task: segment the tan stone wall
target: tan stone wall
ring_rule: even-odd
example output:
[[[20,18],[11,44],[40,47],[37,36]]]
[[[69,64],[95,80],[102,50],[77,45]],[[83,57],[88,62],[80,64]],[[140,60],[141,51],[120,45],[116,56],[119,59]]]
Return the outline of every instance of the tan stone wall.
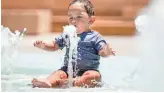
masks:
[[[38,9],[40,10],[34,9],[29,9],[31,10],[27,9],[26,10],[22,9],[24,10],[16,9],[3,9],[2,12],[2,25],[9,27],[12,31],[19,30],[23,30],[23,28],[27,28],[28,31],[27,34],[42,34],[47,33],[51,31],[51,22],[52,24],[51,20],[52,16],[51,11],[46,9],[44,10]]]
[[[61,32],[63,28],[62,27],[62,26],[67,24],[67,13],[68,5],[71,0],[2,0],[2,10],[3,12],[1,16],[2,16],[2,24],[11,27],[11,29],[21,29],[26,26],[29,30],[29,34],[35,34],[51,32]],[[135,34],[135,31],[134,20],[138,11],[148,3],[148,0],[89,0],[93,3],[95,10],[96,18],[96,22],[93,24],[92,29],[96,30],[105,35],[130,35]]]

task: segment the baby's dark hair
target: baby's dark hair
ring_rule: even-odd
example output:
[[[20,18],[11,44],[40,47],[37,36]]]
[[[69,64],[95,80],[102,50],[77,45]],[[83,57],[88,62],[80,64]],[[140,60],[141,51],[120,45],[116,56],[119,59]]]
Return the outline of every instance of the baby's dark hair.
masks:
[[[68,8],[73,4],[77,2],[82,3],[83,4],[86,11],[89,16],[94,16],[94,8],[92,4],[89,0],[72,0],[70,3]]]

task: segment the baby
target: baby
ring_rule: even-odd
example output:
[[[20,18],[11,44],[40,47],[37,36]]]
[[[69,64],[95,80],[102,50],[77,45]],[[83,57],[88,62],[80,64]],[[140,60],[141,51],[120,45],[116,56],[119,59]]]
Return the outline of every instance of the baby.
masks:
[[[76,65],[77,66],[73,65],[73,71],[77,70],[76,71],[76,73],[73,77],[73,86],[82,87],[85,85],[89,87],[94,87],[98,84],[94,82],[100,82],[101,80],[101,75],[98,69],[99,68],[99,64],[100,56],[105,57],[112,55],[114,55],[114,53],[107,43],[99,33],[90,29],[90,27],[94,22],[95,21],[94,10],[93,6],[89,0],[72,0],[68,7],[68,21],[69,25],[72,25],[76,27],[77,33],[77,34],[80,39],[78,42],[77,49],[77,54]],[[53,73],[45,79],[38,79],[34,78],[32,81],[33,87],[45,88],[60,87],[61,87],[66,84],[67,78],[68,80],[68,72],[67,74],[68,67],[68,60],[65,59],[64,64],[62,67]],[[65,46],[64,39],[65,40],[62,36],[62,35],[57,38],[51,43],[46,43],[42,41],[38,41],[34,42],[34,46],[47,51],[55,51],[59,49],[63,49],[66,45]],[[68,54],[66,51],[66,55]]]

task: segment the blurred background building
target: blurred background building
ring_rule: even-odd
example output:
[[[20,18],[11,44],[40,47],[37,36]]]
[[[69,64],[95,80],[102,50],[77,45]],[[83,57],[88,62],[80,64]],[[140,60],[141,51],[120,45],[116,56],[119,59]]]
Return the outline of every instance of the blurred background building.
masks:
[[[2,13],[1,18],[2,16],[2,22],[1,20],[2,25],[9,27],[12,31],[17,30],[15,29],[22,30],[25,26],[28,30],[28,34],[31,35],[44,34],[54,32],[60,32],[64,29],[61,27],[67,24],[67,13],[68,5],[71,0],[2,0]],[[90,0],[93,4],[95,9],[96,21],[93,25],[92,28],[95,30],[99,31],[101,34],[106,35],[135,35],[136,33],[134,22],[134,20],[136,16],[138,11],[142,8],[147,5],[149,0]]]

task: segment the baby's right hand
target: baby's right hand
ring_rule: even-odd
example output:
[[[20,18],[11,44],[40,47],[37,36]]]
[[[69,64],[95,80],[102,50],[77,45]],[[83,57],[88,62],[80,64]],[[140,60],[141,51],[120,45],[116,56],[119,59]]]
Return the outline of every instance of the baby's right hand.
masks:
[[[34,46],[39,48],[44,49],[46,47],[46,43],[45,43],[42,41],[38,41],[40,40],[34,42]]]

